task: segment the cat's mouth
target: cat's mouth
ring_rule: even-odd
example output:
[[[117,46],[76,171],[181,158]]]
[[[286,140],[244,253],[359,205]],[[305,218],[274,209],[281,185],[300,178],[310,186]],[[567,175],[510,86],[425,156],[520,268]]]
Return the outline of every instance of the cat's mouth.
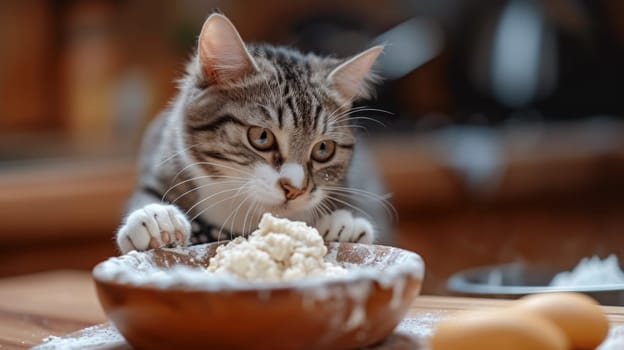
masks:
[[[289,199],[282,191],[271,191],[267,193],[257,193],[257,201],[262,204],[262,210],[276,214],[276,215],[287,216],[293,215],[298,213],[300,214],[312,210],[318,203],[319,199],[317,193],[310,190],[308,187],[304,194],[302,194],[293,199]]]
[[[291,200],[286,200],[281,203],[273,206],[271,209],[277,210],[282,212],[286,212],[293,209],[293,205]]]

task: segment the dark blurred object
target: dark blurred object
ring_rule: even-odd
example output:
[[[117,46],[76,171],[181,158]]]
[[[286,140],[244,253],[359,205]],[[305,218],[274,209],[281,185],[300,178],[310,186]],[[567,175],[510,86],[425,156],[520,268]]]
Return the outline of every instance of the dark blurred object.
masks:
[[[624,115],[624,105],[619,103],[619,93],[624,83],[624,33],[616,14],[624,15],[623,7],[608,1],[538,0],[488,0],[438,1],[420,0],[416,1],[388,1],[381,7],[368,3],[342,2],[338,5],[327,1],[310,2],[308,7],[283,1],[263,9],[268,15],[264,18],[255,18],[243,37],[292,45],[304,50],[346,57],[374,43],[385,42],[388,48],[380,60],[382,74],[384,64],[398,65],[419,50],[435,52],[400,74],[387,71],[377,101],[365,101],[360,104],[392,111],[397,117],[391,118],[372,112],[366,114],[389,124],[385,129],[373,123],[364,125],[370,130],[389,132],[437,128],[455,124],[496,125],[506,121],[543,122],[558,120],[575,120],[602,114],[620,118]],[[228,9],[235,20],[257,10],[233,5]],[[386,33],[401,33],[388,40]]]
[[[449,77],[457,97],[456,114],[459,122],[492,124],[507,120],[511,116],[525,115],[529,121],[572,120],[598,114],[608,114],[618,117],[624,116],[624,106],[620,102],[620,93],[624,79],[624,53],[618,18],[624,15],[624,9],[610,1],[537,0],[484,0],[463,2],[473,4],[477,2],[483,6],[464,6],[464,16],[455,17],[456,21],[452,23],[451,37],[452,63]],[[619,17],[612,12],[619,11]]]
[[[605,113],[620,118],[624,113],[624,106],[618,101],[624,78],[624,28],[618,20],[624,16],[624,7],[619,1],[529,0],[451,0],[377,1],[276,1],[268,3],[237,1],[206,1],[186,0],[178,2],[137,0],[129,2],[111,0],[35,1],[26,2],[8,1],[1,4],[0,57],[0,133],[50,130],[71,135],[82,140],[115,143],[117,138],[137,138],[147,121],[163,108],[175,92],[174,79],[180,76],[185,59],[190,55],[203,20],[216,8],[232,18],[246,41],[260,41],[294,46],[302,50],[347,57],[374,43],[385,42],[388,48],[380,61],[381,71],[387,73],[378,100],[361,103],[393,112],[398,117],[390,119],[370,113],[390,126],[382,131],[425,130],[457,123],[492,125],[511,119],[531,121],[572,120]],[[372,125],[367,125],[372,130],[382,130]]]
[[[473,78],[481,90],[492,95],[497,103],[508,108],[526,108],[537,100],[553,93],[558,72],[558,55],[555,37],[555,29],[552,22],[538,2],[529,0],[511,0],[506,2],[500,11],[490,21],[495,24],[482,32],[476,43],[478,48],[472,58]]]

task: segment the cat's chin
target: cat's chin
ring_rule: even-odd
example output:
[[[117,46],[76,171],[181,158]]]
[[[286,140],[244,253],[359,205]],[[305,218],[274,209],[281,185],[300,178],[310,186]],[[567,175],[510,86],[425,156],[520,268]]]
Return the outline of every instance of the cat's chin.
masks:
[[[271,213],[274,215],[291,219],[296,219],[303,220],[307,217],[306,213],[310,212],[311,209],[309,205],[289,201],[278,204],[267,205],[263,207],[263,211]]]
[[[260,213],[265,213],[267,212],[277,216],[294,220],[308,221],[313,216],[314,208],[318,206],[321,198],[313,194],[309,193],[292,200],[287,200],[278,194],[268,193],[265,195],[258,193],[255,198],[259,205],[256,210]]]
[[[271,213],[283,216],[288,214],[299,210],[289,202],[286,202],[275,205],[270,205],[265,207],[265,212],[271,212]]]

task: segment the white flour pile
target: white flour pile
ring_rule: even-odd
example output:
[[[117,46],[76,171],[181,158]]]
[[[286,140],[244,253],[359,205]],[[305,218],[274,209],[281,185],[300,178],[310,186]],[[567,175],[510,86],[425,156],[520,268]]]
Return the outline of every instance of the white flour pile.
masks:
[[[210,259],[208,271],[215,273],[226,273],[248,280],[293,280],[307,277],[340,275],[348,272],[343,267],[324,261],[324,257],[327,253],[327,249],[322,238],[316,229],[308,226],[303,222],[298,222],[274,217],[267,212],[262,218],[257,229],[248,238],[238,237],[226,245],[219,247],[215,256]]]
[[[549,286],[562,287],[566,287],[590,285],[624,284],[624,273],[620,268],[617,256],[611,255],[602,261],[597,255],[590,258],[583,258],[572,271],[566,271],[558,273],[552,280]]]

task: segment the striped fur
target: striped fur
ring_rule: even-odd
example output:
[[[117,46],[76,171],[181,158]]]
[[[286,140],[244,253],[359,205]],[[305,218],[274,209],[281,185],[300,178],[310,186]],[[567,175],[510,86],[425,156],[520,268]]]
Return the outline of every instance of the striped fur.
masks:
[[[256,227],[262,213],[269,211],[277,215],[314,223],[324,214],[340,208],[349,209],[359,216],[366,215],[383,231],[385,221],[381,204],[367,198],[346,193],[329,195],[328,186],[339,186],[378,193],[381,189],[373,168],[367,160],[363,145],[358,144],[348,114],[351,108],[351,100],[345,98],[326,77],[345,60],[300,53],[290,48],[265,45],[248,45],[247,49],[258,70],[235,80],[216,84],[205,74],[197,54],[189,63],[185,77],[180,82],[179,93],[169,108],[156,118],[146,133],[143,145],[141,171],[138,186],[127,207],[130,213],[152,203],[161,201],[174,204],[191,219],[201,219],[235,234],[246,234]],[[304,170],[304,183],[306,194],[292,201],[283,201],[280,187],[263,178],[263,174],[279,173],[285,163],[301,165]],[[248,128],[256,126],[271,130],[277,141],[277,148],[267,152],[260,152],[250,145],[247,135]],[[325,140],[336,141],[336,153],[329,161],[322,163],[311,160],[311,149],[317,143]],[[367,90],[360,96],[368,96],[372,93],[368,76],[362,83]]]

